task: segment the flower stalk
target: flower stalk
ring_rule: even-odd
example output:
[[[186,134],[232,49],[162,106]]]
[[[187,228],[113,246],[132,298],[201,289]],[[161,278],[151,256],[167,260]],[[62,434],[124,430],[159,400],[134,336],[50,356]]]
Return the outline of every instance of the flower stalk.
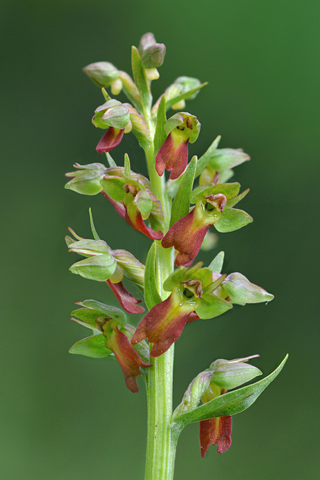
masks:
[[[227,451],[231,445],[232,416],[248,408],[281,371],[286,358],[272,374],[260,381],[245,387],[237,388],[262,373],[255,367],[245,363],[258,355],[232,360],[217,360],[192,380],[178,408],[173,411],[173,372],[175,344],[192,321],[212,319],[232,309],[234,305],[270,302],[274,296],[251,282],[241,273],[223,273],[224,252],[219,252],[207,267],[201,262],[193,263],[204,244],[209,245],[206,241],[213,226],[220,233],[232,232],[251,223],[253,219],[244,211],[233,207],[249,193],[248,189],[239,194],[240,186],[237,182],[227,183],[233,174],[233,168],[250,159],[241,149],[218,149],[219,136],[202,156],[188,159],[188,144],[196,142],[200,132],[200,123],[195,116],[185,111],[177,112],[167,120],[167,111],[186,109],[186,102],[195,98],[205,84],[192,77],[179,77],[152,106],[151,82],[159,78],[158,68],[163,64],[166,46],[155,41],[153,34],[147,33],[140,39],[139,48],[132,47],[132,77],[108,62],[98,62],[83,68],[87,76],[102,89],[104,103],[95,109],[92,124],[105,131],[95,150],[100,154],[105,153],[109,166],[99,163],[84,165],[75,164],[76,171],[65,174],[71,178],[65,187],[82,195],[103,195],[132,229],[133,234],[144,235],[152,241],[145,266],[127,250],[113,249],[98,235],[90,210],[90,222],[93,239],[84,239],[69,229],[74,238],[67,236],[66,241],[69,251],[86,257],[70,266],[71,272],[89,280],[103,282],[110,287],[121,307],[109,306],[93,299],[77,303],[82,307],[72,313],[72,319],[89,330],[92,334],[71,346],[70,353],[103,359],[114,358],[118,362],[128,389],[133,393],[139,392],[137,377],[142,376],[145,380],[147,399],[147,442],[145,480],[173,480],[176,451],[179,435],[187,424],[199,421],[201,456],[206,454],[210,445],[217,445],[218,454]],[[127,134],[134,135],[145,155],[149,178],[133,171],[127,153],[122,167],[110,156]],[[134,314],[145,314],[137,326],[128,323],[127,313],[134,324]],[[124,94],[129,102],[122,103],[109,95]],[[139,288],[140,296],[133,295],[129,283]]]

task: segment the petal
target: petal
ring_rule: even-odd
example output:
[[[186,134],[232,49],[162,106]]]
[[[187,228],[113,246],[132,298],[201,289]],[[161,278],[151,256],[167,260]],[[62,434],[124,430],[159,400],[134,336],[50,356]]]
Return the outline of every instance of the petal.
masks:
[[[129,291],[127,291],[122,282],[116,283],[112,283],[111,280],[107,280],[107,283],[117,298],[119,302],[123,309],[129,313],[136,314],[144,313],[145,309],[144,308],[136,304],[141,302],[141,300],[137,300]]]
[[[219,418],[214,418],[206,420],[200,421],[200,436],[199,434],[200,439],[201,457],[203,458],[206,454],[209,447],[211,443],[215,445],[218,439],[218,434]]]
[[[181,335],[190,315],[194,309],[194,305],[181,305],[181,303],[176,301],[173,293],[167,299],[153,307],[143,319],[138,326],[135,333],[132,338],[131,343],[134,344],[138,343],[147,338],[150,343],[154,343],[150,355],[156,357],[161,355],[170,348],[170,347]]]
[[[125,382],[127,387],[131,392],[135,393],[139,391],[139,389],[136,381],[136,377],[141,374],[140,367],[151,367],[152,365],[143,362],[138,354],[131,345],[126,335],[118,330],[118,328],[113,328],[111,335],[107,337],[106,345],[114,354],[119,363],[125,378]]]
[[[188,159],[188,144],[189,140],[184,140],[178,143],[173,140],[172,133],[170,133],[162,146],[159,151],[156,157],[155,167],[157,172],[159,176],[163,175],[165,169],[171,172],[170,179],[173,180],[179,177],[184,171],[187,165]]]
[[[223,453],[229,449],[231,445],[232,441],[231,437],[232,427],[232,416],[225,416],[223,417],[214,418],[206,420],[200,422],[200,435],[201,457],[203,458],[206,454],[210,444],[217,445],[217,451],[219,454]]]
[[[96,148],[97,152],[100,153],[107,152],[118,146],[122,139],[124,133],[124,129],[118,129],[113,127],[109,127],[99,142]]]
[[[231,445],[232,441],[231,437],[232,427],[232,417],[230,416],[219,417],[219,437],[217,443],[217,451],[219,454],[223,453],[229,449]]]
[[[194,260],[199,251],[205,236],[210,227],[210,224],[199,225],[196,221],[196,206],[194,209],[172,226],[165,236],[162,241],[162,247],[167,248],[174,246],[179,253],[175,260],[175,264],[177,267],[182,265],[187,266]]]

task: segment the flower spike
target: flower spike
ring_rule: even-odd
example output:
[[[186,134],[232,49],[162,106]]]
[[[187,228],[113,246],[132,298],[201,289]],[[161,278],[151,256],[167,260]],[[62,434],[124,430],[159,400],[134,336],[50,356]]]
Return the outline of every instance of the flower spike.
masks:
[[[167,122],[164,127],[167,138],[157,153],[155,167],[157,172],[161,177],[166,169],[171,172],[170,177],[171,180],[178,178],[184,171],[187,165],[188,159],[188,143],[194,143],[198,137],[200,129],[200,124],[195,116],[189,114],[189,113],[182,112],[172,116]]]
[[[237,182],[228,184],[208,185],[197,187],[192,193],[191,198],[191,202],[196,204],[194,208],[185,216],[172,226],[163,239],[161,244],[165,248],[169,248],[173,246],[179,252],[175,261],[175,266],[190,265],[199,251],[205,236],[212,225],[220,232],[228,232],[236,230],[252,222],[252,218],[245,212],[241,210],[232,209],[232,207],[246,195],[250,191],[247,190],[238,196],[240,186]]]

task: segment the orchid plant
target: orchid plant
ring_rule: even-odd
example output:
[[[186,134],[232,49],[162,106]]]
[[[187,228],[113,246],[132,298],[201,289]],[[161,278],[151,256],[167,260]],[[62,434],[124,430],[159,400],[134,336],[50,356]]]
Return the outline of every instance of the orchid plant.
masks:
[[[258,355],[230,360],[218,359],[191,381],[180,404],[173,412],[172,401],[174,346],[190,322],[220,316],[237,305],[271,302],[273,295],[253,283],[240,273],[223,273],[224,252],[219,252],[208,266],[195,260],[199,251],[208,241],[211,226],[221,233],[236,231],[251,223],[252,219],[248,213],[235,207],[248,194],[249,188],[240,193],[240,183],[229,181],[233,174],[233,168],[250,159],[241,149],[219,148],[219,136],[201,157],[194,156],[188,164],[188,144],[196,142],[200,132],[200,121],[186,110],[186,101],[193,100],[206,84],[192,77],[178,77],[152,106],[151,83],[159,78],[158,69],[164,61],[166,45],[157,43],[152,33],[146,33],[140,40],[139,48],[132,47],[132,77],[108,62],[96,62],[85,67],[84,72],[102,91],[104,103],[95,109],[92,124],[105,131],[96,148],[107,163],[75,164],[75,171],[65,175],[70,178],[65,187],[80,194],[92,196],[101,193],[113,206],[116,211],[132,228],[152,241],[145,266],[127,250],[113,249],[97,234],[90,209],[91,239],[82,238],[71,229],[66,241],[69,251],[85,257],[70,267],[71,272],[91,280],[108,283],[121,308],[110,306],[93,299],[77,302],[79,307],[72,312],[72,320],[89,329],[90,335],[73,345],[69,353],[95,358],[116,359],[123,373],[126,386],[133,394],[139,391],[137,378],[140,374],[145,381],[148,409],[148,429],[145,480],[173,480],[177,441],[184,427],[192,422],[200,422],[200,453],[203,458],[211,444],[217,446],[218,454],[227,451],[231,444],[232,416],[248,408],[281,371],[287,356],[273,373],[258,382],[240,387],[262,373],[259,369],[247,363]],[[118,146],[126,134],[134,134],[145,155],[149,178],[133,171],[127,153],[122,166],[108,153]],[[142,292],[138,300],[127,288],[132,283]],[[123,93],[128,101],[123,103],[113,97]],[[140,323],[134,321],[134,315],[145,313]]]

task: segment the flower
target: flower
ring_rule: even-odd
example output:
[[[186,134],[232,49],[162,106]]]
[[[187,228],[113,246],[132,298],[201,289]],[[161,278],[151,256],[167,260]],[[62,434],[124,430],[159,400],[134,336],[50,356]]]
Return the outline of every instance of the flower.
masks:
[[[149,219],[152,224],[156,227],[161,228],[161,223],[163,216],[161,205],[152,192],[150,188],[150,182],[143,176],[131,171],[127,173],[123,167],[112,167],[107,170],[105,175],[101,181],[104,196],[109,200],[123,219],[133,228],[141,232],[151,239],[160,240],[164,237],[161,230],[156,231],[151,228],[146,226],[145,220]]]
[[[114,148],[119,144],[123,137],[126,127],[130,126],[130,113],[128,107],[115,99],[110,99],[95,110],[95,114],[92,119],[92,123],[98,128],[104,129],[108,129],[99,142],[96,148],[97,152],[100,153],[107,152]]]
[[[198,137],[200,129],[200,124],[196,117],[188,113],[181,112],[172,116],[167,122],[164,127],[167,138],[159,150],[156,156],[155,167],[157,172],[161,177],[166,169],[171,172],[170,177],[171,180],[178,178],[184,171],[187,165],[188,159],[188,143],[194,143]]]
[[[131,325],[125,324],[126,316],[121,310],[94,300],[86,300],[77,304],[83,307],[71,313],[73,316],[71,319],[84,326],[93,330],[94,334],[76,343],[69,351],[72,353],[80,354],[97,358],[115,356],[119,364],[124,375],[126,385],[129,390],[134,393],[139,391],[136,379],[137,376],[141,374],[140,368],[147,368],[153,366],[148,363],[149,358],[147,345],[140,345],[139,348],[133,348],[130,343],[134,329]]]
[[[135,345],[146,338],[153,344],[150,355],[156,357],[162,355],[181,335],[186,324],[198,319],[207,319],[217,317],[232,308],[232,304],[258,303],[271,301],[274,297],[264,289],[253,284],[244,276],[238,272],[228,275],[218,273],[214,260],[209,268],[202,268],[202,261],[189,268],[183,267],[178,268],[168,277],[163,286],[164,290],[171,292],[170,296],[165,300],[157,304],[147,313],[138,326],[131,342]]]
[[[212,271],[207,268],[201,268],[202,263],[200,262],[189,269],[182,267],[169,276],[164,284],[164,290],[172,292],[167,299],[156,305],[151,309],[139,324],[132,339],[132,344],[136,344],[147,338],[153,345],[150,355],[156,357],[164,353],[180,336],[186,324],[199,318],[212,318],[219,315],[232,308],[232,304],[226,300],[217,296],[214,292],[222,282],[225,276],[220,276],[217,281],[213,281]]]
[[[144,308],[138,305],[142,301],[135,298],[123,285],[122,280],[124,276],[134,282],[143,292],[144,286],[144,271],[145,267],[130,253],[124,250],[113,250],[102,240],[90,240],[81,238],[71,229],[69,229],[77,240],[73,240],[71,237],[67,236],[66,241],[69,251],[83,255],[85,259],[75,263],[70,267],[70,271],[85,278],[97,281],[105,281],[114,293],[120,304],[128,313],[137,314],[144,312]]]
[[[251,365],[244,363],[251,359],[259,356],[259,354],[229,361],[228,360],[220,359],[213,362],[208,370],[212,373],[211,380],[208,388],[201,398],[202,403],[206,403],[224,394],[229,390],[237,387],[251,380],[262,373],[259,369]],[[232,441],[231,437],[232,429],[232,416],[222,416],[200,421],[200,436],[201,458],[205,456],[210,445],[217,445],[217,453],[222,454],[230,448]]]
[[[252,222],[252,217],[242,210],[235,209],[231,208],[238,203],[249,191],[249,188],[239,196],[240,183],[228,183],[230,184],[204,185],[196,188],[192,193],[191,198],[191,203],[197,204],[190,212],[171,227],[162,240],[162,247],[167,248],[173,247],[179,252],[175,260],[175,265],[178,266],[184,265],[188,266],[194,259],[199,251],[205,236],[211,226],[214,225],[219,232],[228,232],[236,230]]]

